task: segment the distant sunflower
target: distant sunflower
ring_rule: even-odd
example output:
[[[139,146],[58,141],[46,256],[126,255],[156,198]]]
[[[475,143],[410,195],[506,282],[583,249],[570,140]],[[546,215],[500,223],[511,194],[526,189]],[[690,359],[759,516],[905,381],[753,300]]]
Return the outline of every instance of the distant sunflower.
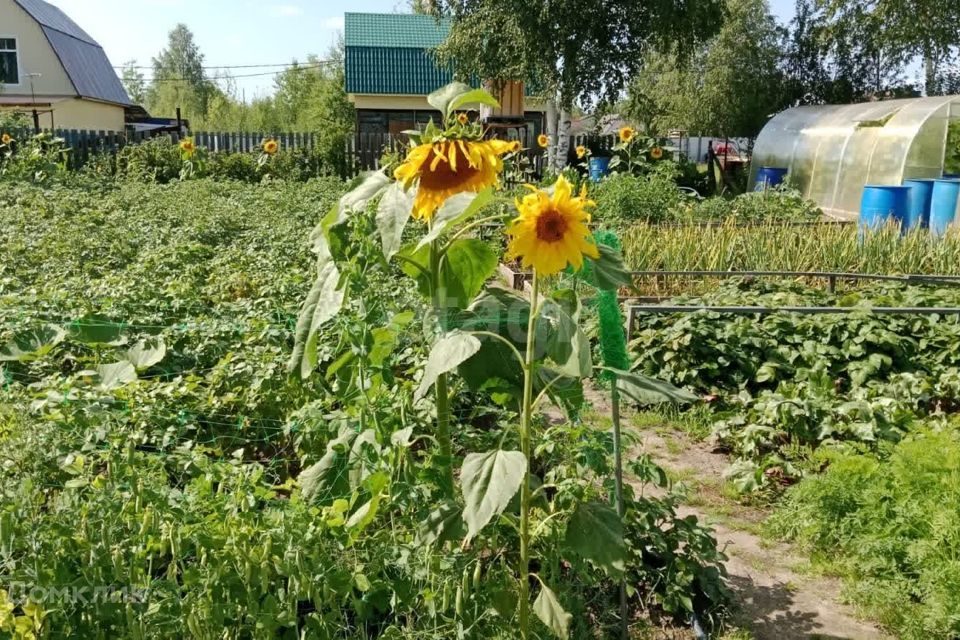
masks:
[[[194,142],[193,138],[186,138],[179,143],[179,147],[182,152],[186,154],[191,155],[196,151],[196,146]]]
[[[578,159],[582,159],[586,157],[588,150],[584,145],[580,145],[576,147],[576,154]]]
[[[413,214],[415,218],[429,220],[435,212],[449,197],[462,192],[479,192],[488,187],[498,185],[499,175],[503,170],[503,155],[519,149],[519,143],[499,140],[476,141],[470,140],[442,140],[416,146],[410,151],[405,160],[394,172],[394,177],[408,187],[419,179],[419,186],[414,204]]]
[[[544,149],[548,148],[550,140],[548,135],[544,134],[540,134],[537,138],[538,145]]]
[[[460,125],[464,125],[468,124],[469,120],[469,116],[465,113],[462,113],[458,114],[457,119]]]
[[[657,146],[650,149],[650,157],[655,160],[658,160],[662,158],[664,154],[663,148]]]
[[[622,143],[627,143],[631,142],[634,138],[636,133],[634,129],[628,126],[620,127],[619,134],[619,138]]]
[[[263,152],[270,156],[274,155],[278,152],[279,148],[279,143],[273,139],[269,139],[263,142],[262,147]]]
[[[586,209],[596,204],[587,199],[585,187],[577,197],[572,195],[572,184],[562,176],[557,180],[552,195],[530,186],[531,193],[516,201],[516,205],[519,215],[507,228],[507,233],[511,238],[508,249],[510,255],[521,259],[523,268],[533,267],[541,275],[552,275],[566,268],[568,264],[578,270],[582,268],[584,255],[595,259],[599,257],[598,249],[592,241],[588,226],[590,215]]]
[[[11,135],[7,133],[3,133],[0,137],[0,141],[4,145],[9,145],[14,140],[12,136]]]

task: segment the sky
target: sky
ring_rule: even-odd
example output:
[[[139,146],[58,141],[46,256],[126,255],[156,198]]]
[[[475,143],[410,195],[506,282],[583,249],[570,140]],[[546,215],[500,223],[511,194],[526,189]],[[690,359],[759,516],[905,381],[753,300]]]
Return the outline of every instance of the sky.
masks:
[[[386,12],[403,11],[408,3],[402,0],[55,0],[47,0],[62,9],[103,46],[112,63],[117,66],[132,60],[145,67],[151,66],[151,60],[166,44],[168,32],[179,22],[185,23],[191,30],[208,66],[274,64],[306,59],[309,54],[323,55],[336,40],[343,27],[343,12]],[[239,95],[247,100],[272,93],[274,72],[282,67],[232,69]],[[772,11],[782,22],[790,19],[795,0],[770,0]],[[150,69],[143,69],[144,75],[150,78]],[[236,76],[256,74],[253,78]]]

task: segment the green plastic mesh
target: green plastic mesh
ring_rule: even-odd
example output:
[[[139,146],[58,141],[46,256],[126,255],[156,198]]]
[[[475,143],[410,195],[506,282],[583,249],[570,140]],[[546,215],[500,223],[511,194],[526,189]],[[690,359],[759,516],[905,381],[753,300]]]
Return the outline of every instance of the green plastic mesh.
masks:
[[[629,361],[621,311],[616,290],[600,290],[596,298],[595,303],[599,320],[599,334],[601,355],[605,366],[622,370],[629,370]],[[604,230],[598,230],[594,235],[594,240],[599,244],[604,244],[620,251],[621,245],[616,233]],[[604,371],[601,376],[602,380],[611,381],[614,376],[609,372]]]

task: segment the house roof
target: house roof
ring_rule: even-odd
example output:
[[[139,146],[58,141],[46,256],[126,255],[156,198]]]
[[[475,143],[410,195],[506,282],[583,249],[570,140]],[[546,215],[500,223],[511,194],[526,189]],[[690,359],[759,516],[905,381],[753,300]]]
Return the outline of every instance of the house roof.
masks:
[[[450,20],[438,21],[431,16],[412,14],[345,13],[345,62],[346,92],[358,94],[397,95],[426,95],[454,80],[452,70],[439,66],[431,50],[444,42],[450,29]]]
[[[15,0],[15,2],[39,24],[79,96],[86,98],[125,105],[132,104],[115,71],[101,46],[62,11],[56,7],[42,0]]]

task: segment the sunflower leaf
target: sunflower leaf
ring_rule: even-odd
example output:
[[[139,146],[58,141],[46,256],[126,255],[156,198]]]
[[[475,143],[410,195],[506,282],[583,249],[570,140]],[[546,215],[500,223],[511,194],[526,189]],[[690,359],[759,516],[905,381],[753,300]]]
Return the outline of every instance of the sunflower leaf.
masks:
[[[413,200],[412,192],[405,191],[401,182],[395,182],[385,192],[379,203],[376,220],[382,243],[384,257],[389,260],[401,249],[403,232],[412,214]]]
[[[453,331],[442,338],[434,345],[430,352],[421,382],[414,396],[415,402],[423,398],[429,391],[440,375],[454,370],[462,363],[478,352],[481,345],[480,341],[470,334],[459,331]]]
[[[482,289],[484,284],[495,273],[498,263],[497,254],[488,243],[476,238],[462,238],[452,243],[447,251],[444,269],[441,274],[442,281],[446,289],[447,300],[461,309],[466,308]]]
[[[480,104],[496,108],[500,108],[500,103],[491,95],[486,90],[480,89],[475,89],[454,98],[449,104],[449,114],[466,105]]]
[[[443,235],[449,230],[455,228],[473,217],[494,200],[494,191],[492,187],[475,194],[471,193],[463,193],[452,196],[439,208],[433,221],[432,227],[429,233],[421,239],[416,248],[418,250],[426,246]]]
[[[569,628],[572,621],[572,615],[564,610],[553,591],[541,582],[541,590],[533,605],[534,612],[544,625],[550,629],[557,638],[564,639],[569,638]]]

